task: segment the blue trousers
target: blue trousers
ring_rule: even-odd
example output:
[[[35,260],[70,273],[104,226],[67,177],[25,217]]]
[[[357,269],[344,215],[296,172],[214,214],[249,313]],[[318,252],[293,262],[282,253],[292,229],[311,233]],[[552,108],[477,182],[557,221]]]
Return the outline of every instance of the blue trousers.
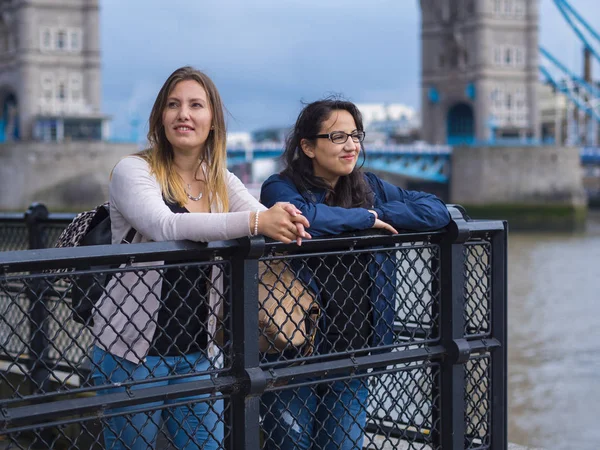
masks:
[[[124,415],[110,417],[104,429],[104,448],[116,450],[141,450],[154,449],[162,416],[170,436],[178,450],[194,450],[198,449],[213,450],[221,448],[223,437],[223,408],[222,399],[188,404],[154,411],[150,409],[162,406],[166,402],[156,402],[109,410],[108,413],[123,413]],[[104,386],[127,381],[135,381],[178,374],[184,374],[208,370],[210,365],[202,353],[168,357],[148,356],[145,362],[138,365],[109,353],[96,346],[93,352],[93,361],[95,365],[92,375],[95,386]],[[132,390],[207,379],[209,375],[200,375],[195,377],[176,380],[165,380],[133,386]],[[173,400],[177,402],[203,399],[208,395],[202,395]],[[133,414],[126,414],[130,410],[141,407],[148,408],[148,412]],[[123,392],[124,388],[99,390],[99,394]]]
[[[362,450],[366,420],[368,391],[366,378],[338,381],[322,384],[266,393],[262,395],[261,410],[266,450],[309,450]]]

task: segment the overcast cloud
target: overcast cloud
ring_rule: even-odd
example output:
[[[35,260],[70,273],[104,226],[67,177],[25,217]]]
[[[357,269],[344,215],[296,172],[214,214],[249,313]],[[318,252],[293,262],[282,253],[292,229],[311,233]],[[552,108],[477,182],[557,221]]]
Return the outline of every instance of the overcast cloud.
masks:
[[[177,67],[190,64],[206,72],[215,82],[230,113],[228,124],[231,131],[247,131],[270,126],[287,126],[294,121],[303,101],[310,101],[332,93],[339,93],[356,102],[376,102],[403,103],[419,109],[420,67],[420,13],[418,0],[101,0],[101,26],[104,112],[113,115],[113,133],[121,136],[128,132],[130,119],[136,118],[145,126],[152,103],[165,78]],[[551,0],[541,0],[540,43],[577,73],[581,73],[581,47],[575,35],[562,18]],[[596,0],[570,0],[571,4],[593,24],[600,15],[600,2]],[[600,79],[600,70],[595,65],[595,77]]]

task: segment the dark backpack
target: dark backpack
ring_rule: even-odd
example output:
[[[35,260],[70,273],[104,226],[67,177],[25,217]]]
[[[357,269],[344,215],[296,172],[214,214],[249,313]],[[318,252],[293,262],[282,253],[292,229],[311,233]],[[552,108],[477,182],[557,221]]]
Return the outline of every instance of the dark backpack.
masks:
[[[91,210],[80,213],[73,220],[63,231],[57,240],[55,248],[96,245],[108,245],[112,244],[111,223],[108,202]],[[94,306],[101,296],[110,278],[109,274],[96,274],[83,275],[72,278],[71,295],[72,318],[77,322],[86,325],[93,325],[93,313]],[[121,243],[130,243],[135,235],[136,231],[133,227]],[[100,271],[104,269],[114,268],[115,266],[104,265],[91,267],[92,269]]]

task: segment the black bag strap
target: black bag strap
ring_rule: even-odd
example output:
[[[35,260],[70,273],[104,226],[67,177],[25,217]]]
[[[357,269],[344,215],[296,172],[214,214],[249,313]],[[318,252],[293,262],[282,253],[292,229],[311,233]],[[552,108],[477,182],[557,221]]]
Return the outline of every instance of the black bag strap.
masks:
[[[121,242],[121,244],[130,244],[135,236],[135,235],[137,232],[135,228],[131,228],[124,239]]]

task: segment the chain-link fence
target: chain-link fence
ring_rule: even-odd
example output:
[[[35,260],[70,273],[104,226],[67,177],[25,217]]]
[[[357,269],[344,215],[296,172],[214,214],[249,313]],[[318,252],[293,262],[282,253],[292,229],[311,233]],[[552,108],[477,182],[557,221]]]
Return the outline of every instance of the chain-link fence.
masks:
[[[53,249],[49,248],[72,216],[49,216],[42,205],[34,205],[24,217],[0,216],[0,283],[0,448],[257,449],[506,449],[506,230],[503,222],[466,220],[458,207],[449,207],[454,219],[446,230],[429,233],[403,233],[392,236],[374,233],[359,233],[307,241],[300,247],[253,238],[210,243],[172,242]]]

